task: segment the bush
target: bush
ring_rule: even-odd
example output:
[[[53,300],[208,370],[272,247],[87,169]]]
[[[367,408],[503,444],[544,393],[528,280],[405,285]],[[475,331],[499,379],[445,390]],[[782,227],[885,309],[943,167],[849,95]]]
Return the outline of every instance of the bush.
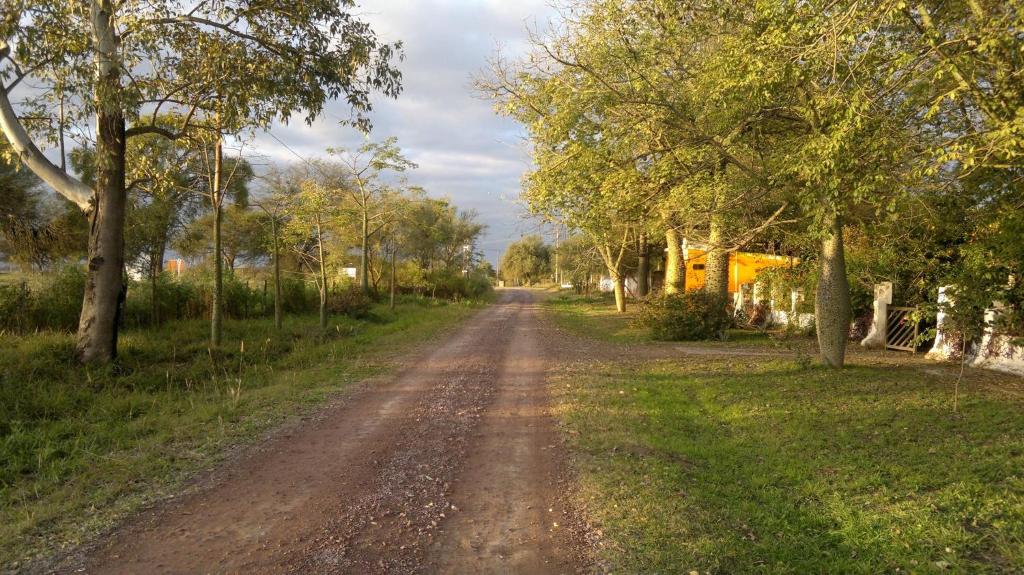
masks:
[[[36,325],[46,329],[72,331],[77,328],[81,314],[86,278],[84,270],[77,266],[67,266],[58,270],[47,284],[36,293],[34,316]]]
[[[759,302],[758,304],[754,305],[751,311],[747,326],[757,329],[762,330],[770,327],[771,317],[771,306],[766,302]]]
[[[241,319],[266,316],[273,311],[273,296],[268,286],[268,293],[264,294],[262,281],[256,289],[229,271],[225,271],[222,281],[222,310],[226,318]],[[210,270],[203,270],[199,273],[193,273],[174,281],[189,285],[194,294],[188,299],[186,307],[175,316],[182,319],[208,319],[211,313],[214,278]]]
[[[282,293],[282,308],[285,313],[297,314],[314,312],[318,307],[318,295],[317,290],[301,279],[290,278],[282,279],[281,285]],[[271,292],[270,297],[270,309],[273,310],[273,287],[268,288]]]
[[[0,285],[0,330],[23,333],[40,330],[74,331],[77,327],[80,317],[85,284],[85,272],[78,266],[66,266],[45,275],[40,283],[41,287],[34,289],[29,288],[27,283],[16,285]]]
[[[15,285],[11,284],[0,284],[0,330],[18,332],[24,332],[31,330],[31,317],[24,312],[31,307],[32,295],[25,283]]]
[[[369,313],[372,303],[371,298],[364,293],[360,287],[356,286],[349,286],[328,292],[327,307],[330,314],[340,314],[355,318],[365,318]]]
[[[223,309],[226,317],[236,319],[243,319],[266,315],[268,308],[263,296],[262,283],[258,289],[252,287],[246,282],[229,272],[223,276]],[[272,299],[270,299],[269,310],[273,309]]]
[[[200,319],[204,307],[200,294],[195,285],[186,281],[178,281],[163,273],[157,280],[155,287],[160,322],[177,319]],[[125,313],[125,324],[134,327],[145,327],[153,324],[153,287],[148,279],[132,283],[129,288]]]
[[[667,295],[651,299],[641,306],[637,322],[650,330],[653,339],[672,341],[688,341],[722,339],[731,321],[724,301],[717,297],[701,291],[691,291],[681,294]]]
[[[493,290],[491,281],[486,275],[476,272],[465,275],[451,270],[438,270],[429,274],[427,280],[431,296],[450,300],[475,299],[483,297]]]

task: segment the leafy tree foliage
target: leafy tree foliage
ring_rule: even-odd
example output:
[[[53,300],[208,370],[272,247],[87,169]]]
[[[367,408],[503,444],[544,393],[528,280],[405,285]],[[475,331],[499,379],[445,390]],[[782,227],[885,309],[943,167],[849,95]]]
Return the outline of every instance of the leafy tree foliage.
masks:
[[[501,278],[513,285],[529,285],[550,279],[552,275],[552,250],[539,235],[530,235],[510,244],[501,258],[499,266]]]
[[[171,139],[203,137],[216,140],[244,129],[267,127],[274,119],[287,120],[294,114],[305,113],[307,122],[319,115],[328,99],[343,98],[353,110],[352,123],[366,127],[371,91],[395,97],[400,89],[400,74],[391,62],[400,55],[400,45],[380,43],[371,28],[353,14],[354,1],[320,0],[292,3],[229,1],[184,5],[174,0],[87,1],[43,0],[7,3],[0,21],[0,126],[10,142],[13,154],[39,177],[90,215],[89,266],[77,347],[81,361],[108,360],[116,355],[117,319],[123,298],[123,280],[126,197],[125,168],[127,140],[152,133]],[[52,163],[39,149],[49,141],[63,145],[65,134],[79,138],[83,146],[95,152],[95,179],[92,187],[70,176],[62,167]],[[171,109],[179,121],[170,126],[159,119]],[[35,89],[17,91],[28,79]],[[218,306],[215,300],[214,342]]]
[[[611,276],[620,281],[631,247],[651,234],[664,233],[668,246],[666,291],[681,290],[679,235],[703,245],[707,252],[705,289],[722,302],[727,288],[727,253],[751,244],[799,256],[815,282],[816,327],[822,363],[842,366],[852,309],[868,283],[883,278],[904,280],[904,290],[917,298],[931,296],[925,285],[955,280],[986,301],[975,306],[974,318],[997,296],[1008,302],[1017,296],[1005,279],[1018,256],[1002,247],[1021,243],[1012,214],[1021,208],[1020,121],[1021,12],[1015,3],[973,1],[955,2],[783,2],[578,0],[565,6],[562,27],[534,36],[534,51],[519,62],[496,59],[478,87],[496,101],[498,111],[520,120],[529,130],[536,169],[525,178],[526,199],[534,211],[590,235]],[[980,273],[981,252],[1006,263]]]

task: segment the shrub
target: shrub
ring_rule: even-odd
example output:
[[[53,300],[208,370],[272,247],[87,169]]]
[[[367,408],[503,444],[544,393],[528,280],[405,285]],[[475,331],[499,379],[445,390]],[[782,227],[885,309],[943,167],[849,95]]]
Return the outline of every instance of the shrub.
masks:
[[[651,299],[641,306],[637,322],[641,325],[650,329],[653,340],[686,341],[722,339],[731,321],[724,301],[717,297],[702,291],[690,291],[682,294],[667,295]]]
[[[300,279],[290,278],[286,278],[281,281],[282,299],[282,307],[284,312],[294,314],[309,313],[317,310],[318,304],[318,294],[316,289]],[[270,297],[270,309],[273,310],[273,295],[271,292]],[[270,290],[273,290],[272,285]]]
[[[9,284],[0,284],[0,330],[18,332],[28,331],[31,326],[31,318],[24,312],[30,308],[32,294],[25,283],[15,285]]]
[[[44,286],[33,294],[32,311],[33,323],[36,328],[70,331],[76,330],[80,318],[86,278],[85,272],[79,266],[64,266],[48,277]]]
[[[430,273],[427,279],[430,293],[433,297],[455,300],[481,298],[488,294],[493,289],[490,280],[486,275],[476,272],[464,275],[458,272],[450,270],[438,270]]]
[[[261,284],[259,289],[254,288],[230,272],[223,276],[223,310],[227,318],[241,319],[265,315],[266,309]],[[269,308],[272,309],[272,302]]]
[[[340,314],[355,318],[364,318],[368,315],[373,301],[357,286],[349,286],[328,292],[327,303],[328,311],[332,314]]]
[[[199,319],[204,308],[200,294],[195,285],[187,281],[178,281],[164,274],[157,278],[155,288],[160,322],[177,319]],[[153,295],[154,287],[148,279],[130,284],[125,313],[125,324],[138,327],[150,326],[153,322]]]
[[[747,326],[762,330],[767,328],[770,326],[771,318],[771,308],[768,303],[763,301],[753,306]]]

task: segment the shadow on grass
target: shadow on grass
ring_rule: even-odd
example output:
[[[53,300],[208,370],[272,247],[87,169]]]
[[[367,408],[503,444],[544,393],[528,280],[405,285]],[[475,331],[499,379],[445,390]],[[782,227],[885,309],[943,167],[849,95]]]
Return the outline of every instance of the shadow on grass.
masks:
[[[801,369],[790,363],[708,360],[683,364],[663,363],[634,370],[585,376],[563,394],[567,421],[582,452],[584,499],[613,545],[608,557],[619,571],[641,573],[709,572],[748,573],[1006,572],[1024,568],[1024,432],[1021,403],[975,394],[958,417],[950,415],[948,385],[908,369],[856,367],[837,372],[824,369]]]
[[[376,321],[334,317],[326,330],[320,330],[315,316],[287,316],[283,331],[275,330],[271,318],[225,321],[224,345],[214,353],[208,347],[208,323],[201,321],[173,321],[159,328],[124,331],[120,344],[121,354],[115,365],[82,367],[74,361],[72,334],[42,333],[25,336],[0,335],[0,572],[14,560],[58,549],[89,537],[146,500],[171,490],[187,475],[218,460],[233,445],[249,442],[288,417],[307,411],[355,381],[380,373],[413,343],[426,341],[479,306],[473,303],[438,305],[404,301],[396,313],[377,305],[373,311]]]

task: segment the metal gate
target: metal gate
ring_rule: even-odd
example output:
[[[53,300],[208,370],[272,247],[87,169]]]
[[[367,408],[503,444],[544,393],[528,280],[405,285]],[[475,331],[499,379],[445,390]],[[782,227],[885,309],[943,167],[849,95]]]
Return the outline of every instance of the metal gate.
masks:
[[[915,352],[918,344],[919,326],[919,320],[915,312],[919,311],[915,307],[889,307],[886,334],[886,349]]]

